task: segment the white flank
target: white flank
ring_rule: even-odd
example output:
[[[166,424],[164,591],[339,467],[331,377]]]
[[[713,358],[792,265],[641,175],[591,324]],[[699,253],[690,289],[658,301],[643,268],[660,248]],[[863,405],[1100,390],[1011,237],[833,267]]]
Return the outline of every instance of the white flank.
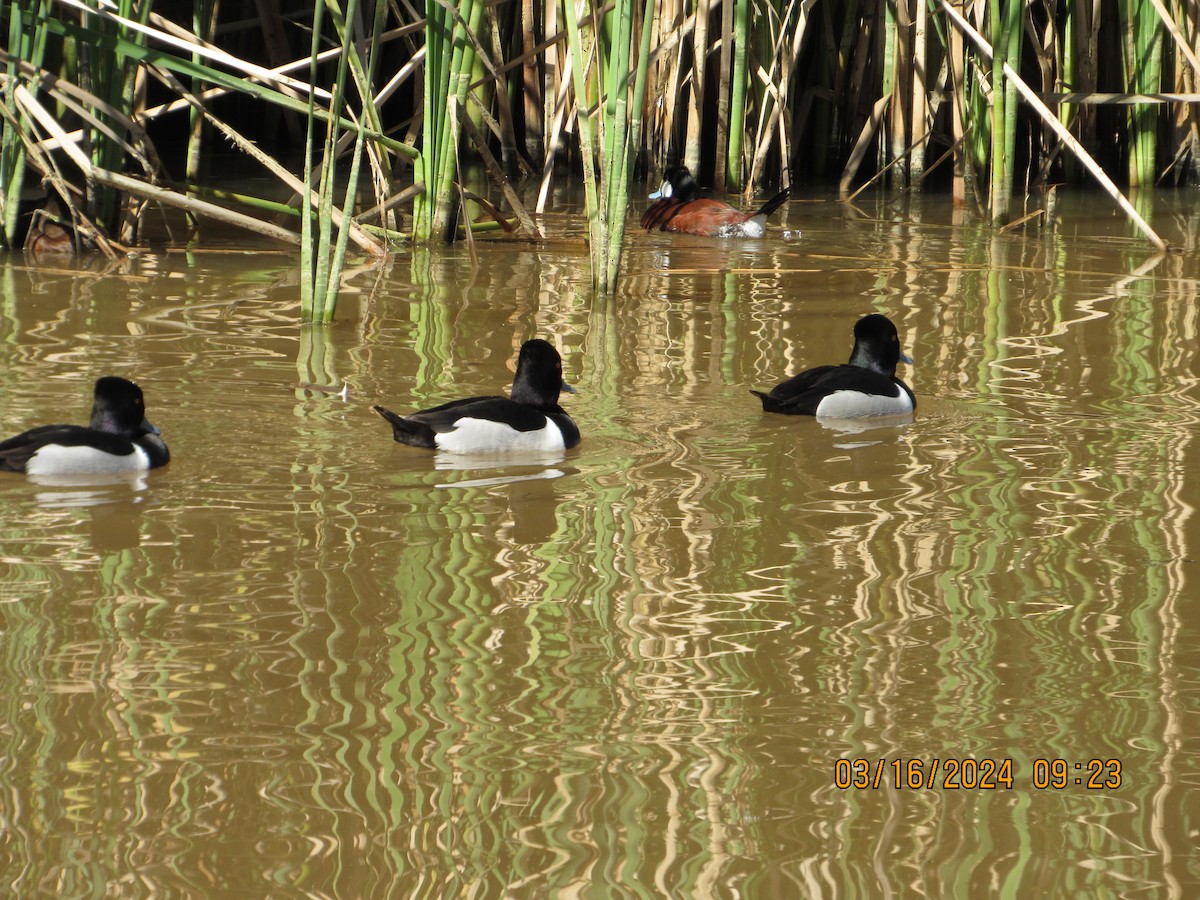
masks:
[[[885,416],[907,413],[913,411],[913,404],[907,393],[897,387],[897,396],[888,396],[869,394],[856,391],[844,390],[831,393],[820,402],[816,410],[817,417],[840,418],[854,418],[870,416]]]
[[[457,453],[465,453],[564,450],[564,444],[561,431],[549,418],[542,428],[534,431],[520,432],[503,423],[467,417],[457,421],[453,431],[439,434],[435,437],[439,450]]]
[[[99,474],[131,473],[149,469],[149,458],[145,451],[135,445],[131,454],[123,456],[113,455],[87,446],[68,446],[49,444],[39,449],[26,463],[26,473],[31,475]]]
[[[743,222],[722,226],[717,232],[717,237],[738,237],[759,238],[765,234],[765,218],[756,216]]]

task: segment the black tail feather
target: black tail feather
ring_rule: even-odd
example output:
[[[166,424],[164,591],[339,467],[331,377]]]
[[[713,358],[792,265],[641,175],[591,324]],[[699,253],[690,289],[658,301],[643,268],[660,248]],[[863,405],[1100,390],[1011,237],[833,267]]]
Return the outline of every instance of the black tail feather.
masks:
[[[750,393],[756,396],[762,401],[763,411],[768,412],[790,414],[796,411],[791,406],[768,393],[758,391],[750,388]]]
[[[430,448],[436,447],[434,432],[427,424],[401,416],[383,407],[376,405],[371,408],[392,425],[394,440],[405,444]]]
[[[768,216],[785,203],[790,198],[791,188],[787,187],[772,197],[758,209],[755,215],[764,217]]]

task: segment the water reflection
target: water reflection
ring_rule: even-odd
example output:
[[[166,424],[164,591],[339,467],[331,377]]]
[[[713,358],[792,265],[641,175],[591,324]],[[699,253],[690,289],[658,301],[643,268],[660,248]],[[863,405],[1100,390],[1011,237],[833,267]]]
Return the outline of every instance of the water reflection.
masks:
[[[420,250],[382,270],[362,270],[332,329],[298,329],[292,259],[146,253],[126,277],[1,267],[0,368],[9,372],[0,421],[23,421],[46,406],[45,382],[116,367],[137,372],[177,457],[139,485],[0,484],[0,829],[0,879],[9,893],[95,893],[102,882],[154,894],[295,893],[336,896],[549,896],[596,891],[650,896],[971,894],[1120,895],[1131,884],[1176,897],[1195,893],[1188,820],[1198,659],[1188,589],[1195,567],[1200,368],[1194,255],[1151,256],[1104,207],[1058,202],[1052,228],[1000,234],[937,202],[873,207],[860,196],[856,212],[831,203],[791,204],[783,223],[805,237],[719,244],[647,236],[632,243],[619,296],[592,298],[581,242],[478,245],[479,255]],[[535,459],[467,458],[408,451],[393,442],[369,406],[404,396],[416,407],[494,389],[523,340],[536,333],[561,346],[585,440],[575,451]],[[858,316],[872,310],[893,316],[915,356],[919,413],[900,421],[829,422],[764,415],[746,389],[829,356]],[[853,789],[834,785],[837,759],[941,760],[1013,758],[1013,789]],[[1119,789],[1037,789],[1031,782],[1036,759],[1121,758],[1128,778]],[[1160,198],[1157,223],[1177,246],[1195,242],[1195,214]]]
[[[847,442],[835,444],[838,448],[847,449],[868,446],[879,441],[895,439],[904,434],[904,426],[912,425],[916,414],[907,413],[902,415],[864,418],[845,418],[821,417],[817,419],[819,425],[841,437],[873,435],[876,441]]]
[[[125,475],[57,476],[29,476],[28,481],[43,488],[32,495],[39,507],[49,510],[88,509],[89,544],[97,552],[108,552],[136,547],[140,543],[141,505],[149,502],[148,477],[144,474]]]
[[[421,456],[432,460],[434,469],[449,471],[468,471],[519,468],[547,467],[547,470],[562,474],[556,470],[548,468],[562,463],[566,458],[565,451],[527,452],[515,452],[511,453],[497,452],[477,453],[415,452],[405,455],[411,457]],[[556,477],[553,475],[529,475],[524,478],[545,477]]]
[[[148,472],[135,473],[98,473],[25,475],[24,479],[29,483],[62,490],[41,492],[37,496],[46,500],[48,506],[87,506],[113,502],[123,499],[138,500],[138,495],[146,490],[148,485]],[[61,502],[55,502],[56,498],[61,498]]]

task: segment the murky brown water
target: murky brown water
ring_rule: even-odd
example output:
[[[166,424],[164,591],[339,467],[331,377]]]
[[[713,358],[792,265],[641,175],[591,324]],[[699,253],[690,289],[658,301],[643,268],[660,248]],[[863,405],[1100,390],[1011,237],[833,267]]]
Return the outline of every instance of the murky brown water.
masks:
[[[0,422],[6,435],[42,421],[85,421],[92,378],[107,372],[136,376],[175,459],[145,479],[104,485],[42,485],[0,477],[0,894],[23,896],[604,897],[1195,896],[1200,890],[1196,829],[1200,459],[1199,218],[1188,195],[1155,197],[1154,224],[1183,251],[1155,260],[1107,202],[1063,199],[1056,232],[1004,234],[956,220],[941,202],[849,209],[835,203],[795,203],[762,243],[635,236],[619,297],[593,299],[581,242],[480,244],[478,269],[465,249],[420,253],[356,275],[331,330],[298,329],[294,260],[270,254],[144,254],[122,273],[94,265],[34,270],[18,256],[0,262]],[[561,459],[449,461],[394,444],[371,403],[406,409],[506,386],[518,344],[536,333],[562,348],[584,443]],[[746,390],[848,355],[852,322],[868,310],[891,315],[916,366],[901,371],[920,397],[916,418],[853,431],[763,414]],[[296,385],[349,386],[348,399]]]

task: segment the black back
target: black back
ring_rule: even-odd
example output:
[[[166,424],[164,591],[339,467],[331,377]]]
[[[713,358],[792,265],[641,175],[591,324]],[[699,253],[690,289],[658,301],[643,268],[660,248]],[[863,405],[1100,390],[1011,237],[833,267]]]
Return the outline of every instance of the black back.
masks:
[[[859,319],[854,328],[855,342],[848,364],[819,366],[805,371],[779,384],[768,393],[750,391],[762,400],[764,411],[813,415],[821,401],[831,393],[843,390],[896,397],[901,390],[909,394],[915,408],[915,396],[905,383],[894,376],[902,355],[897,330],[888,318],[879,314],[870,314]]]
[[[535,431],[545,426],[548,417],[562,430],[565,446],[571,449],[581,441],[578,427],[558,403],[560,394],[565,387],[562,376],[562,362],[558,351],[544,339],[531,339],[522,344],[510,397],[488,396],[459,399],[428,409],[401,416],[380,406],[373,406],[374,410],[392,425],[394,440],[418,447],[437,448],[436,435],[454,430],[458,421],[464,418],[475,418],[504,423],[516,431],[524,432]]]

